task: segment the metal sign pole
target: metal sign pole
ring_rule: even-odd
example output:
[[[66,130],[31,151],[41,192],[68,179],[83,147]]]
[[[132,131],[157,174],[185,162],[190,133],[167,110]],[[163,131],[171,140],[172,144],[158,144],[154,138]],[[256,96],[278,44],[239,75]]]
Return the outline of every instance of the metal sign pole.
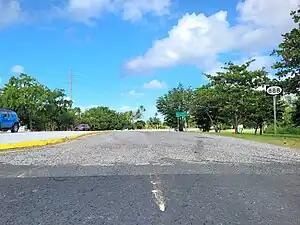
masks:
[[[281,94],[282,92],[283,94],[283,90],[281,86],[266,86],[266,92],[268,95],[272,95],[273,96],[273,100],[274,116],[274,134],[277,135],[277,126],[276,109],[276,98],[277,98],[276,96]]]
[[[276,95],[273,96],[273,100],[274,114],[274,134],[277,135],[277,125],[276,110]]]
[[[182,112],[178,111],[177,113],[176,111],[177,123],[177,128],[179,132],[181,128],[184,128],[184,121],[185,121],[187,116],[187,112]]]

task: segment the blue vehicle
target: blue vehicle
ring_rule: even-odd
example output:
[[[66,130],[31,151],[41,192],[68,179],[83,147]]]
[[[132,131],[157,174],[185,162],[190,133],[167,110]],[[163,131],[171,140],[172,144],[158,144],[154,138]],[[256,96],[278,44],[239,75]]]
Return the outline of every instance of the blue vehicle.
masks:
[[[14,110],[0,108],[0,130],[2,131],[6,131],[11,130],[12,133],[14,133],[18,132],[20,126],[19,119],[17,113],[13,111]]]

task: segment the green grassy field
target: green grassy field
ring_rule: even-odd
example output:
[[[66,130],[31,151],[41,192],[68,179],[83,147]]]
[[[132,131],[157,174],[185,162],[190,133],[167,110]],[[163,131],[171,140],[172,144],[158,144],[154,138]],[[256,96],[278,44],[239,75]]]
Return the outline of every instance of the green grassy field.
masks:
[[[260,135],[259,134],[255,135],[254,132],[247,131],[242,134],[234,134],[231,129],[231,131],[221,131],[220,133],[210,132],[208,133],[211,134],[224,136],[228,136],[243,139],[250,140],[272,144],[289,147],[294,148],[299,148],[300,150],[300,135],[283,135],[279,134],[275,136],[275,135],[266,134]]]

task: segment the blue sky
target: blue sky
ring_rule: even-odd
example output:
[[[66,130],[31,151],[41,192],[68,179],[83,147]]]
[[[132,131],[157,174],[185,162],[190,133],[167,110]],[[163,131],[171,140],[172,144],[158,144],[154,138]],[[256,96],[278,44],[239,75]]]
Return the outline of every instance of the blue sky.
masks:
[[[268,54],[281,40],[280,34],[289,30],[293,25],[289,12],[297,7],[300,0],[247,0],[243,1],[233,0],[173,0],[51,0],[38,2],[33,0],[0,0],[0,24],[0,70],[1,86],[13,75],[24,72],[35,77],[42,83],[51,88],[64,88],[69,96],[69,86],[70,69],[73,69],[73,98],[75,105],[84,108],[100,105],[108,106],[117,110],[135,109],[140,103],[147,108],[146,118],[156,113],[155,100],[180,82],[187,86],[198,87],[207,82],[202,72],[215,73],[224,63],[231,60],[239,64],[255,57],[256,61],[251,68],[269,67],[275,60]]]

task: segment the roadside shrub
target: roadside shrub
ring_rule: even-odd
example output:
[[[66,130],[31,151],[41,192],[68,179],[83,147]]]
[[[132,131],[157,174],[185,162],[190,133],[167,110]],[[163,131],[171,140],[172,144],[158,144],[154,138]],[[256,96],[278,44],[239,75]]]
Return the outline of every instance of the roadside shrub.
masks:
[[[296,127],[289,126],[285,127],[277,127],[277,133],[280,134],[287,134],[300,135],[300,127]],[[264,131],[264,133],[269,134],[274,134],[274,126],[268,126]]]
[[[163,125],[162,125],[158,128],[161,129],[168,129],[170,127]]]
[[[134,128],[137,129],[144,129],[146,127],[146,123],[144,121],[140,120],[138,122],[137,120],[134,124]]]

